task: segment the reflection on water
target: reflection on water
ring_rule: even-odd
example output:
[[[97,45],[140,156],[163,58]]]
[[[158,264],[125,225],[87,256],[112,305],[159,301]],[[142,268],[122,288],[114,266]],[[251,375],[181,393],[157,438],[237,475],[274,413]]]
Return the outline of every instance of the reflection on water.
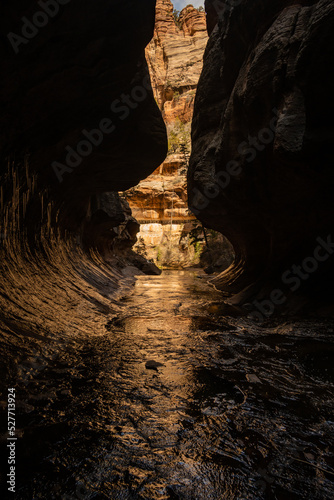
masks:
[[[108,320],[105,336],[91,336],[80,348],[68,348],[60,358],[36,377],[22,392],[20,423],[23,435],[20,441],[20,499],[190,499],[334,499],[333,412],[333,326],[329,323],[296,322],[282,325],[258,326],[241,317],[219,315],[221,295],[209,286],[200,271],[167,271],[161,276],[139,278],[132,296],[123,302],[116,316]]]

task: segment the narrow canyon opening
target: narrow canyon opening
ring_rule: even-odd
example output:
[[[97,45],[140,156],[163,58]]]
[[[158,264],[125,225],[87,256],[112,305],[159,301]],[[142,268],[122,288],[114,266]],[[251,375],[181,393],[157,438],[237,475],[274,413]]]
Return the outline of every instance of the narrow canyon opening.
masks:
[[[196,267],[203,267],[210,273],[222,271],[228,268],[233,261],[233,248],[225,237],[216,231],[205,228],[188,207],[187,182],[187,175],[191,153],[191,129],[197,85],[202,69],[204,52],[208,39],[205,13],[203,8],[195,8],[189,5],[180,11],[176,10],[170,2],[158,2],[154,35],[145,52],[155,99],[165,121],[168,138],[168,151],[166,159],[151,175],[120,195],[129,203],[133,215],[140,225],[140,229],[134,249],[136,253],[147,259],[161,269],[180,269]]]

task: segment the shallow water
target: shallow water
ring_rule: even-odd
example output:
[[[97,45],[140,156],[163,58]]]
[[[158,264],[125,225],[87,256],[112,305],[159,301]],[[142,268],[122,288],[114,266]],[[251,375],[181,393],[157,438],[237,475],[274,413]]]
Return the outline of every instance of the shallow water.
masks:
[[[334,327],[332,322],[294,322],[259,326],[227,309],[223,314],[221,294],[209,286],[203,272],[196,271],[165,271],[161,276],[139,277],[132,295],[122,301],[114,317],[108,318],[104,335],[91,335],[81,344],[68,343],[61,355],[21,387],[18,380],[18,434],[18,499],[227,499],[334,499],[333,333]]]

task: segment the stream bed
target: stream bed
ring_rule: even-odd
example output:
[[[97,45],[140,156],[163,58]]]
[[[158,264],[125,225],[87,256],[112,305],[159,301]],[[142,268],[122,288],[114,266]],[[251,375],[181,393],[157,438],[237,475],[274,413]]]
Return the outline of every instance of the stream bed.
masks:
[[[334,498],[334,372],[334,322],[325,320],[273,322],[259,325],[240,315],[232,308],[223,310],[221,294],[208,284],[208,279],[201,270],[166,271],[160,276],[142,276],[138,278],[132,294],[121,302],[114,316],[107,318],[105,334],[89,337],[82,345],[68,346],[60,355],[17,392],[18,407],[17,414],[18,436],[17,446],[18,468],[16,498],[24,500],[41,499],[84,500],[113,499],[187,499],[191,500],[226,499],[330,500]]]

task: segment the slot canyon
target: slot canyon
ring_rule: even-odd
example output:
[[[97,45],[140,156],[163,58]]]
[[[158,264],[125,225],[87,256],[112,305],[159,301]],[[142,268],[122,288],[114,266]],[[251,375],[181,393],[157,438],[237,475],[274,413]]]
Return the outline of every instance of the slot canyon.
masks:
[[[192,2],[163,0],[2,0],[0,7],[2,77],[0,87],[0,268],[0,389],[0,498],[24,500],[184,499],[189,500],[331,500],[334,496],[334,232],[333,116],[334,2],[330,0],[210,0]]]

